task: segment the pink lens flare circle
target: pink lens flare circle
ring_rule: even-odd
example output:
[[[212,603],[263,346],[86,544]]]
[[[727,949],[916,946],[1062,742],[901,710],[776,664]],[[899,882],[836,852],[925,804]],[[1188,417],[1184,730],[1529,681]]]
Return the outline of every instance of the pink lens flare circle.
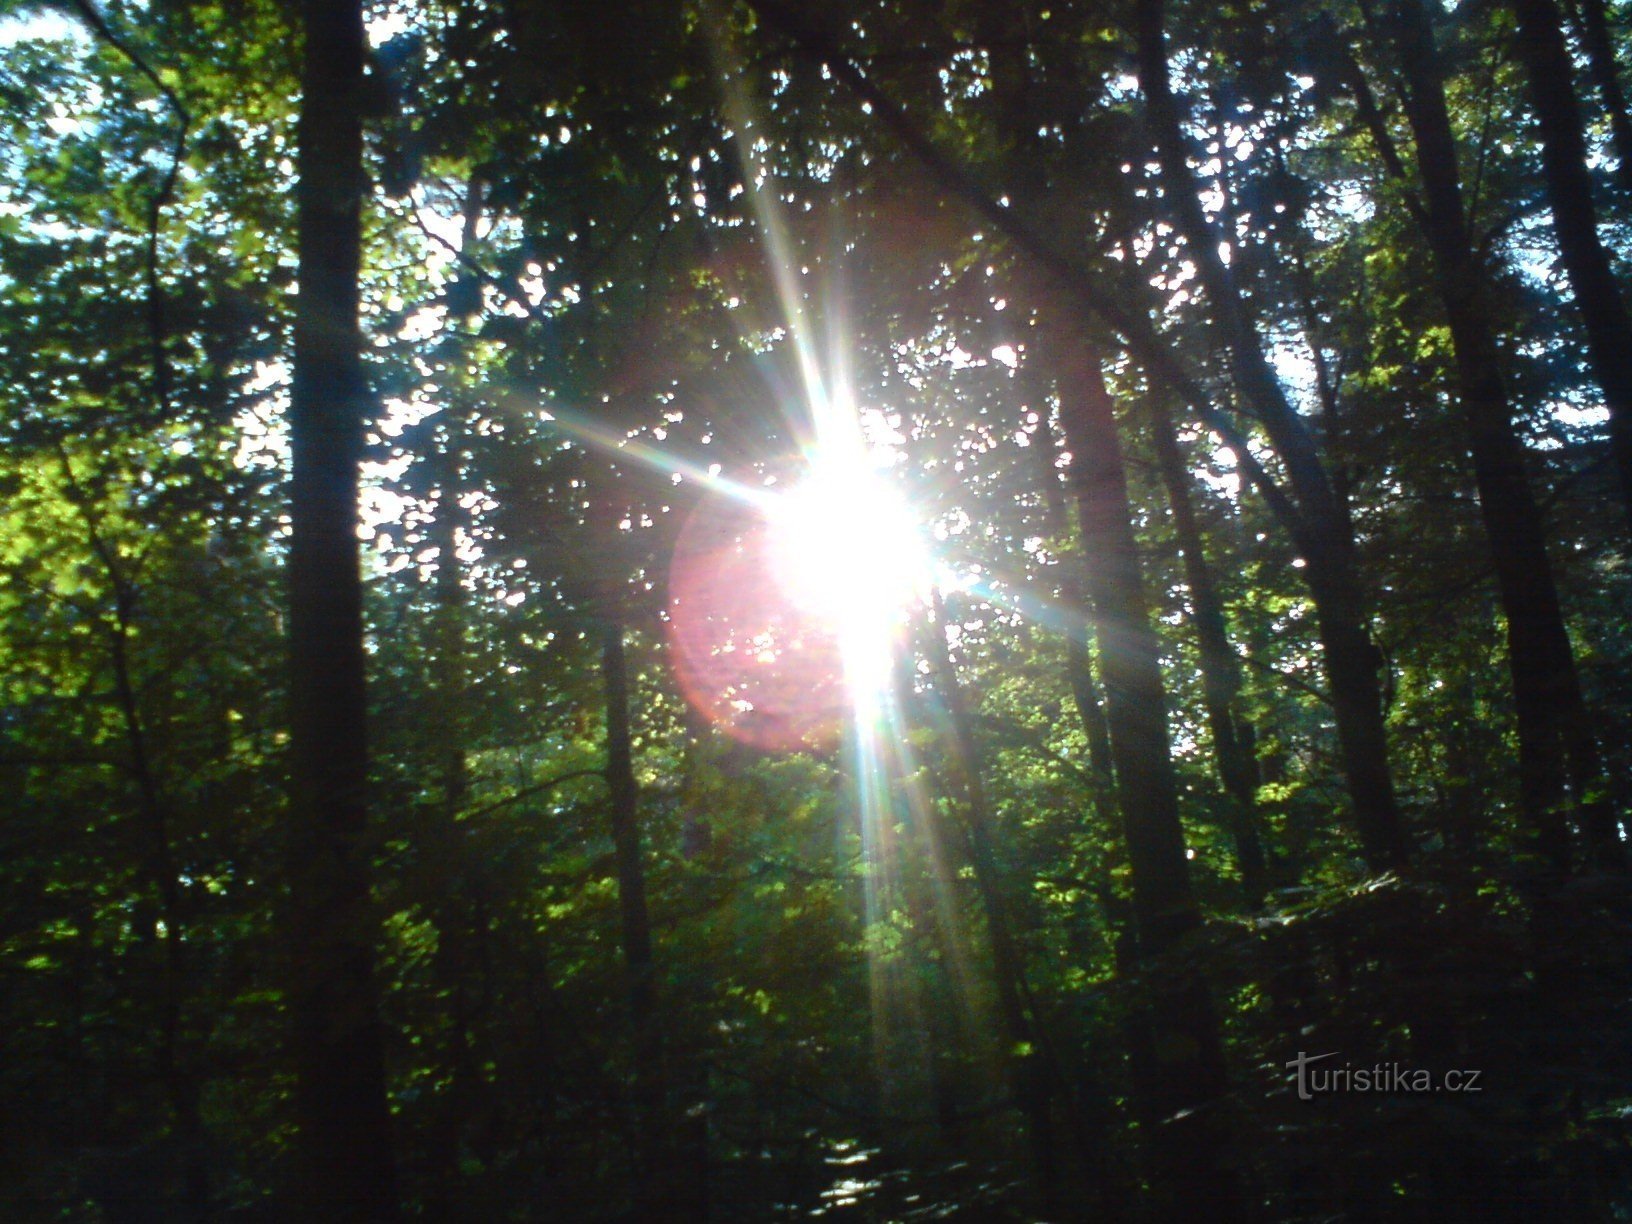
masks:
[[[761,511],[726,496],[706,495],[690,513],[678,537],[671,565],[668,632],[678,681],[688,702],[728,736],[762,750],[783,752],[831,747],[837,740],[847,708],[844,665],[838,633],[829,620],[801,606],[778,577],[776,533]]]

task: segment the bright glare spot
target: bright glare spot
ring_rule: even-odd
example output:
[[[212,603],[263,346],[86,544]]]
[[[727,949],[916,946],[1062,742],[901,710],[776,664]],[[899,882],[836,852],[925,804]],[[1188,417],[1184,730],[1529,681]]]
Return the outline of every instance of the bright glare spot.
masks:
[[[881,692],[888,681],[894,635],[910,605],[925,594],[932,579],[929,555],[912,509],[892,486],[860,458],[821,458],[795,486],[777,498],[770,511],[771,553],[779,584],[796,607],[831,624],[837,633],[848,682],[855,696]]]

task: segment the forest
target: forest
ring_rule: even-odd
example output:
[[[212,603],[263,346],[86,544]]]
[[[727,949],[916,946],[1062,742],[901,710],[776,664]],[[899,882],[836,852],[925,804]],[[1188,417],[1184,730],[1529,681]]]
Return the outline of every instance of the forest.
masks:
[[[0,0],[0,1217],[8,1221],[624,1221],[1615,1221],[1632,1207],[1632,0]]]

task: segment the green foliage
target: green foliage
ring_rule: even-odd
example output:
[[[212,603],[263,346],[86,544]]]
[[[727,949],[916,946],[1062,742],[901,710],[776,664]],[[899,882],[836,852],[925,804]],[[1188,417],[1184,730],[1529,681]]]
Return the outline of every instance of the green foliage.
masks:
[[[1626,892],[1621,876],[1535,879],[1518,810],[1513,699],[1443,312],[1405,172],[1390,171],[1337,52],[1375,91],[1381,133],[1407,147],[1397,68],[1366,4],[1170,4],[1168,40],[1196,171],[1258,332],[1345,499],[1384,677],[1391,764],[1417,854],[1405,873],[1372,879],[1350,822],[1304,557],[1231,454],[1198,420],[1180,422],[1196,517],[1240,674],[1229,708],[1247,732],[1271,891],[1263,910],[1246,905],[1181,535],[1158,472],[1150,405],[1174,391],[1108,327],[1089,327],[1117,400],[1141,568],[1160,644],[1189,871],[1206,922],[1154,959],[1137,946],[1123,817],[1081,706],[1094,652],[1060,403],[1073,387],[1039,340],[1085,283],[1148,328],[1278,480],[1286,465],[1239,399],[1187,246],[1167,222],[1130,57],[1130,4],[849,4],[789,24],[782,5],[429,0],[375,5],[363,292],[375,414],[364,475],[373,883],[393,1128],[406,1210],[429,1219],[634,1219],[654,1182],[707,1181],[710,1219],[1162,1219],[1156,1119],[1139,1102],[1149,1008],[1200,980],[1218,1004],[1230,1079],[1214,1105],[1245,1195],[1265,1218],[1294,1220],[1625,1215],[1628,1206]],[[16,1220],[287,1219],[293,1131],[284,902],[286,452],[297,33],[271,0],[104,5],[101,34],[54,6],[0,6],[0,1032],[0,1215]],[[936,547],[947,608],[903,624],[882,782],[844,735],[769,750],[711,724],[677,674],[671,586],[676,549],[716,473],[760,491],[787,484],[810,440],[817,388],[855,398]],[[1608,470],[1601,400],[1552,269],[1550,222],[1505,6],[1434,7],[1478,250],[1615,813],[1625,818],[1632,757],[1631,570]],[[632,1004],[600,648],[607,624],[625,633],[656,1036]],[[1484,1074],[1484,1095],[1296,1097],[1284,1066],[1300,1052]],[[1008,926],[1028,1035],[1006,1028],[1000,946]],[[1624,256],[1628,201],[1604,192],[1602,234]],[[977,868],[979,817],[989,818],[996,884]],[[936,660],[949,645],[969,743]],[[1056,1157],[1051,1186],[1038,1153],[1036,1096]],[[1022,229],[1065,262],[1044,269]],[[840,57],[879,94],[859,98]]]

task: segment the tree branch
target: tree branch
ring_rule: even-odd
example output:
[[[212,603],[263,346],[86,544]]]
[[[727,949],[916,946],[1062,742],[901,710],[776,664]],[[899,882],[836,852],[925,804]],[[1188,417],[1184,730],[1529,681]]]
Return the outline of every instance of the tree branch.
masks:
[[[70,5],[95,35],[131,63],[158,91],[178,123],[171,149],[170,164],[158,190],[149,202],[148,215],[146,267],[150,355],[155,405],[161,417],[168,415],[172,381],[165,345],[167,329],[163,291],[159,273],[159,249],[163,212],[173,199],[192,121],[191,115],[177,94],[135,48],[112,29],[104,17],[89,0],[70,0]]]
[[[1076,260],[1059,251],[1032,226],[988,192],[973,176],[953,162],[912,120],[903,108],[883,93],[848,56],[781,0],[752,0],[757,13],[807,53],[821,59],[833,75],[870,107],[873,114],[943,186],[1006,236],[1019,251],[1034,261],[1081,313],[1109,328],[1149,374],[1166,384],[1235,455],[1250,480],[1295,538],[1304,536],[1301,514],[1292,500],[1251,453],[1240,431],[1213,406],[1209,398],[1163,343],[1151,324],[1120,305],[1118,294],[1104,292],[1100,279]]]

